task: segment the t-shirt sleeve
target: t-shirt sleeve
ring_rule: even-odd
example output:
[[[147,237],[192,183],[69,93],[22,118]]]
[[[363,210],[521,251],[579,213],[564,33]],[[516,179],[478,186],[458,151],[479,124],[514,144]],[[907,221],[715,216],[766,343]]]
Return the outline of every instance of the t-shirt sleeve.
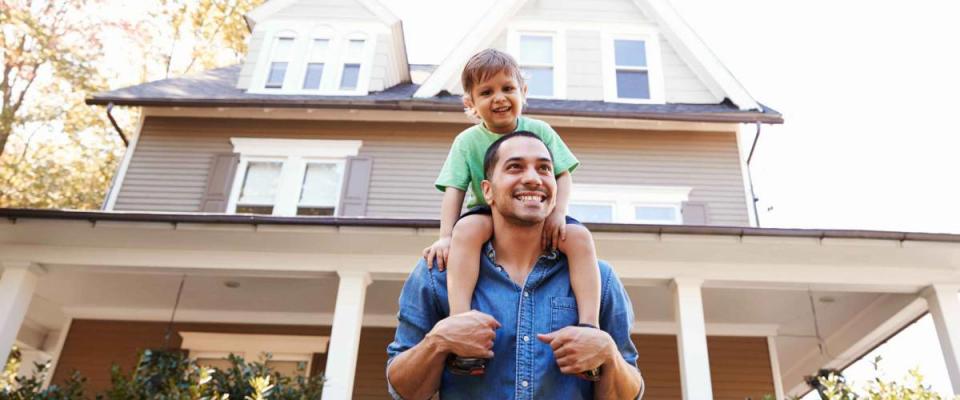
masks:
[[[571,173],[580,165],[579,161],[570,150],[556,131],[548,124],[542,121],[538,121],[544,142],[550,151],[554,159],[554,166],[555,174],[559,175],[565,172]]]
[[[454,141],[438,176],[435,183],[435,187],[442,192],[446,191],[446,187],[453,187],[461,190],[466,191],[470,182],[469,168],[467,163],[465,142],[462,138],[462,135],[458,135]]]
[[[609,334],[617,345],[624,360],[632,365],[636,366],[638,354],[630,335],[634,319],[633,308],[631,302],[621,281],[607,264],[601,261],[601,270],[604,282],[604,289],[601,300],[600,327]]]

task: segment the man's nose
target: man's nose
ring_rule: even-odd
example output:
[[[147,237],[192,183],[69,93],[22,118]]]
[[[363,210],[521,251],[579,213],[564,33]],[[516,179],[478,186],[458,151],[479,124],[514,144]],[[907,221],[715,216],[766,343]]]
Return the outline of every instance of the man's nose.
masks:
[[[529,167],[525,169],[522,177],[524,185],[530,185],[541,186],[542,182],[540,174],[537,172],[536,167]]]

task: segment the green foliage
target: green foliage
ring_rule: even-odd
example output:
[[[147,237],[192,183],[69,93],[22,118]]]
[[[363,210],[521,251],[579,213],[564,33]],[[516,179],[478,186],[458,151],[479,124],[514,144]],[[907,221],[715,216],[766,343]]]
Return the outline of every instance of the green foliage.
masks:
[[[856,391],[846,385],[840,375],[834,374],[819,378],[819,383],[823,385],[824,389],[821,393],[821,397],[827,400],[846,400],[851,399],[874,400],[947,400],[939,394],[931,390],[931,387],[923,382],[924,378],[917,368],[911,369],[901,382],[882,379],[883,375],[879,365],[881,360],[879,356],[872,361],[876,377],[866,382],[861,390]],[[960,395],[954,397],[954,400],[960,400]]]
[[[103,400],[211,400],[215,399],[274,400],[301,400],[320,398],[323,381],[323,377],[287,377],[273,371],[263,363],[257,362],[247,363],[241,358],[233,355],[229,358],[231,365],[226,371],[204,367],[177,351],[162,352],[144,351],[135,371],[127,376],[115,365],[112,371],[112,387],[96,398]]]
[[[13,347],[10,358],[4,370],[3,380],[0,384],[0,400],[79,400],[84,399],[84,392],[83,387],[86,379],[75,373],[62,386],[52,385],[43,389],[44,381],[49,372],[49,363],[35,363],[35,373],[29,377],[16,377],[21,362],[19,349]]]

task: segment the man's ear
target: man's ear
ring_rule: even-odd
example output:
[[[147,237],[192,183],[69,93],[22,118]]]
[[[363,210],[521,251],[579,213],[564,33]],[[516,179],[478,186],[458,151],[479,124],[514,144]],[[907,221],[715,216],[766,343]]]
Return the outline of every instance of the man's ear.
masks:
[[[484,179],[481,183],[481,187],[483,195],[485,200],[488,205],[493,206],[494,201],[493,200],[493,191],[491,181]]]

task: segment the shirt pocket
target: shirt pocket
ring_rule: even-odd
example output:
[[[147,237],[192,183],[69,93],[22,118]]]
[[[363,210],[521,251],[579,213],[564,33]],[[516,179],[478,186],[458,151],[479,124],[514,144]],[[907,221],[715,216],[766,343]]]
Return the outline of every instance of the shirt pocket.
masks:
[[[578,324],[579,320],[578,315],[576,299],[573,297],[553,297],[551,300],[551,332],[565,327]]]

